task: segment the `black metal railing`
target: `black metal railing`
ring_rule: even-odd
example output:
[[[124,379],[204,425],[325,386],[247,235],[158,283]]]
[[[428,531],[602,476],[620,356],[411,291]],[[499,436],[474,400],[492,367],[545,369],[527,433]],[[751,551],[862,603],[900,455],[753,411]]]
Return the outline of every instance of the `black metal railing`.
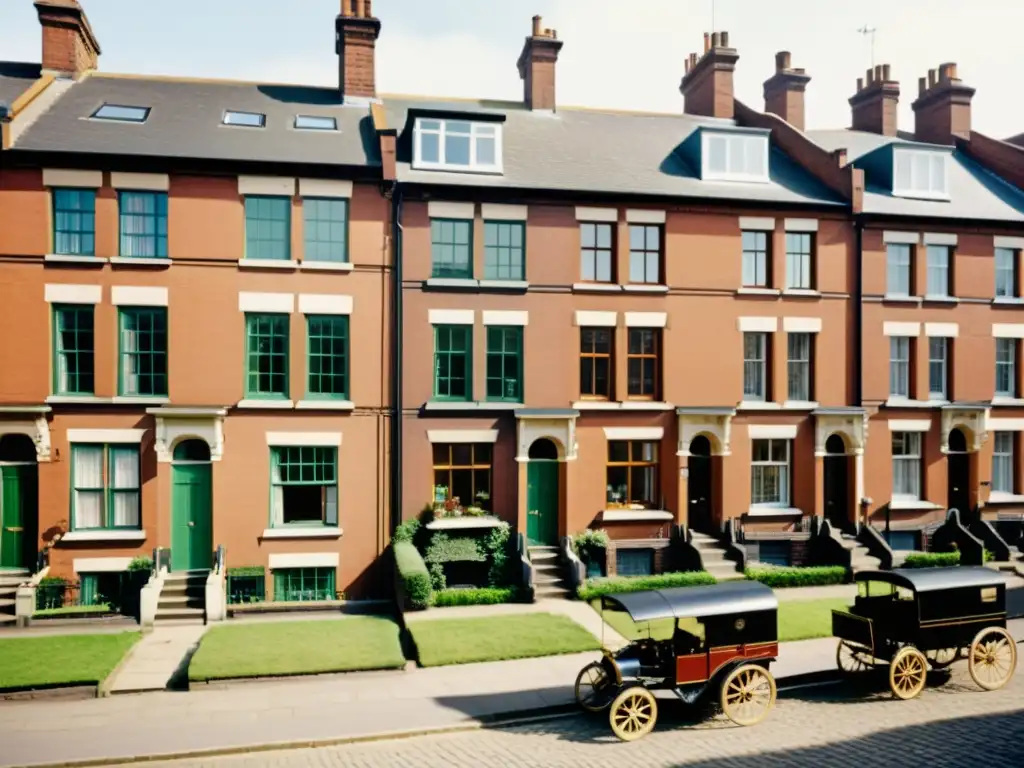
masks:
[[[224,571],[226,560],[226,548],[222,545],[218,545],[214,553],[213,564],[213,568],[217,573],[221,573]]]

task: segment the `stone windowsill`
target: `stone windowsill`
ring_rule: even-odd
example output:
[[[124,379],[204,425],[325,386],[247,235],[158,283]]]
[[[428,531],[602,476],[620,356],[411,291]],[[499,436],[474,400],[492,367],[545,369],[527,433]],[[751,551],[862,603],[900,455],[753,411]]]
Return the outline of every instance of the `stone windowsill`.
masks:
[[[146,532],[142,530],[88,530],[84,531],[74,531],[66,533],[60,538],[60,543],[71,542],[102,542],[111,541],[140,542],[146,539]]]
[[[572,292],[607,293],[620,293],[624,290],[621,285],[614,283],[581,282],[572,284]]]
[[[158,397],[132,396],[115,396],[111,400],[113,404],[136,405],[167,405],[171,402],[169,397]]]
[[[674,519],[674,514],[668,511],[660,510],[605,509],[601,513],[601,518],[602,522],[653,522],[670,521]]]
[[[529,287],[529,282],[522,280],[510,280],[459,278],[429,278],[423,282],[423,288],[436,290],[440,289],[497,292],[525,292]]]
[[[1024,495],[1001,492],[992,492],[986,504],[986,505],[999,504],[1024,504]]]
[[[52,254],[48,254],[44,256],[44,263],[63,263],[84,265],[97,266],[101,266],[109,261],[104,257],[75,255]]]
[[[458,517],[448,517],[436,518],[425,527],[430,530],[463,529],[474,529],[497,528],[503,523],[499,518],[490,515],[478,516],[465,515]]]
[[[783,406],[779,403],[762,401],[742,401],[737,404],[737,410],[766,411],[772,411],[781,410]]]
[[[266,539],[297,539],[320,538],[340,538],[344,532],[340,527],[332,526],[319,527],[313,526],[293,526],[291,527],[270,528],[263,531],[261,538]]]
[[[668,285],[658,284],[628,284],[621,287],[624,292],[634,293],[663,294],[668,293],[669,289]]]
[[[947,404],[947,401],[931,401],[933,400],[922,401],[899,397],[890,397],[884,402],[884,406],[888,408],[904,408],[925,409],[941,407],[943,405]]]
[[[758,287],[741,287],[736,290],[736,295],[745,296],[779,297],[781,295],[781,291],[777,289]]]
[[[803,516],[802,510],[790,507],[760,506],[753,506],[745,513],[749,516],[760,517],[787,516]]]
[[[244,399],[235,404],[238,409],[271,410],[291,409],[295,407],[292,400],[278,399]]]
[[[1003,396],[994,396],[991,401],[991,406],[1024,406],[1024,398],[1019,398]]]
[[[451,412],[466,411],[506,411],[519,409],[525,406],[521,403],[478,401],[427,401],[422,408],[427,411],[447,411]]]
[[[336,400],[325,399],[321,400],[300,400],[295,405],[296,410],[322,410],[351,411],[355,409],[355,402],[348,400]]]
[[[146,267],[167,267],[172,264],[172,260],[168,258],[153,258],[131,257],[113,257],[108,260],[112,265],[123,266]]]
[[[264,269],[294,269],[298,268],[299,264],[296,260],[257,259],[243,258],[238,260],[238,266],[241,268]]]
[[[529,282],[522,280],[504,280],[482,279],[478,281],[478,288],[483,291],[494,291],[499,292],[504,291],[513,292],[511,291],[522,292],[528,291],[529,286]]]
[[[919,499],[894,499],[889,502],[889,510],[925,510],[923,511],[943,509],[942,505]]]
[[[821,291],[814,289],[787,288],[782,291],[782,297],[807,298],[813,298],[815,299],[823,297]]]
[[[924,303],[959,304],[959,298],[952,296],[926,295],[922,298]]]
[[[922,300],[921,297],[915,296],[909,296],[885,294],[882,298],[882,302],[895,303],[916,304],[920,304]]]
[[[570,408],[583,411],[669,411],[675,408],[674,404],[661,401],[633,400],[621,401],[590,400],[582,400],[571,403]]]
[[[1018,306],[1024,304],[1024,297],[1018,297],[996,297],[992,300],[992,304],[997,306],[999,305]]]
[[[355,268],[352,262],[307,261],[306,261],[299,262],[299,268],[303,270],[325,271],[344,272],[350,272]]]
[[[85,404],[108,405],[113,403],[113,398],[109,397],[102,397],[91,395],[51,395],[46,398],[45,402],[49,404]]]
[[[782,409],[787,410],[801,411],[808,410],[815,410],[820,407],[818,402],[812,401],[801,401],[787,400],[782,403]]]

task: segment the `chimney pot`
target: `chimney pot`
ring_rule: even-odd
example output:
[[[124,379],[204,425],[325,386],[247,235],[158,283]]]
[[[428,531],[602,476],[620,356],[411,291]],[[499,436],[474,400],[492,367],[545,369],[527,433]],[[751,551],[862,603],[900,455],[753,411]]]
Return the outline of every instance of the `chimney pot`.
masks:
[[[874,68],[874,73],[875,81],[878,82],[882,81],[883,77],[882,76],[882,65],[876,65]]]
[[[928,72],[928,78],[929,88],[935,86],[937,83],[937,73],[935,69],[930,69]]]
[[[729,119],[734,118],[734,86],[733,82],[735,66],[738,56],[735,51],[729,49],[727,32],[704,33],[705,49],[703,55],[691,54],[689,65],[680,84],[680,91],[684,97],[684,110],[686,114]]]
[[[341,0],[341,5],[340,14],[343,16],[350,17],[354,15],[353,8],[354,0]]]
[[[897,132],[897,111],[899,95],[899,84],[890,79],[890,65],[877,65],[866,71],[866,80],[857,79],[857,92],[849,101],[852,111],[852,126],[854,130],[865,131],[893,137]]]
[[[927,77],[920,77],[918,81],[919,89],[919,96],[924,94],[927,90]]]
[[[355,0],[355,16],[359,18],[365,18],[367,17],[365,5],[365,0]]]
[[[532,33],[535,38],[541,36],[542,24],[542,17],[539,15],[535,15],[532,20]]]
[[[728,48],[729,46],[729,35],[728,31],[724,31],[720,33],[720,41],[721,47]]]
[[[776,68],[776,72],[781,72],[790,69],[791,63],[791,53],[787,51],[781,51],[776,54],[775,58]]]
[[[807,83],[812,79],[803,70],[791,68],[791,54],[787,51],[781,51],[776,54],[776,73],[763,84],[763,90],[765,102],[765,111],[782,117],[785,121],[802,131],[804,127],[805,101],[804,95]]]
[[[881,65],[882,69],[882,81],[886,82],[890,81],[891,66],[888,64]]]
[[[958,80],[957,64],[955,63],[948,63],[948,74],[950,80]]]
[[[555,110],[556,106],[555,92],[557,59],[562,45],[555,30],[543,28],[541,15],[535,15],[532,19],[531,35],[527,37],[517,63],[517,67],[524,86],[524,105],[531,110]]]
[[[928,87],[922,90],[912,106],[915,116],[915,139],[924,142],[953,146],[958,138],[969,138],[971,131],[971,104],[975,91],[957,78],[956,63],[944,62],[936,69],[929,70],[927,81],[921,77],[920,83],[927,82]]]
[[[703,36],[704,38],[704,52],[705,54],[711,49],[710,37],[709,33],[705,32]]]
[[[857,78],[856,85],[856,91],[859,92],[864,89],[864,82],[863,78]]]
[[[721,47],[720,40],[720,33],[716,32],[712,32],[711,42],[712,48],[716,48]]]

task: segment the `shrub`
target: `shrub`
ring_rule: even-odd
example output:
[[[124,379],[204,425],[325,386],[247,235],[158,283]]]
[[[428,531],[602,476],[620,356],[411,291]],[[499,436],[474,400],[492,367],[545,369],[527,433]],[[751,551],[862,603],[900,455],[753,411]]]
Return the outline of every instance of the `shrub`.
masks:
[[[907,568],[921,568],[951,566],[955,566],[960,564],[961,553],[958,550],[953,552],[932,552],[922,553],[914,552],[907,555],[902,567]]]
[[[421,555],[411,542],[396,542],[393,547],[396,570],[401,581],[407,602],[413,609],[422,609],[429,606],[431,598],[431,579],[425,563]]]
[[[508,523],[502,522],[499,526],[491,530],[484,541],[484,548],[490,558],[491,562],[488,574],[488,582],[491,587],[501,587],[509,582],[511,528]]]
[[[152,571],[153,565],[152,559],[144,556],[140,556],[132,559],[127,567],[127,571],[132,572],[148,572]]]
[[[265,570],[263,566],[244,566],[240,567],[227,568],[227,575],[233,577],[263,577],[265,574]]]
[[[461,562],[483,562],[487,559],[486,555],[481,549],[480,544],[477,539],[469,537],[461,537],[451,538],[443,533],[435,533],[425,553],[425,562],[430,563]]]
[[[605,549],[609,546],[610,540],[609,534],[604,529],[587,529],[574,535],[571,540],[573,550],[578,554],[588,553],[597,549]]]
[[[510,588],[485,587],[487,588],[461,589],[444,589],[434,593],[432,604],[437,607],[443,607],[498,604],[512,602],[516,596],[516,589]]]
[[[428,565],[428,570],[430,577],[433,590],[444,590],[447,586],[447,578],[442,563],[438,562],[433,562]]]
[[[396,543],[401,542],[412,542],[419,531],[421,524],[419,520],[413,519],[404,522],[397,527],[392,537],[392,541]]]
[[[634,577],[610,577],[590,579],[578,588],[578,597],[583,600],[590,600],[612,594],[676,587],[686,587],[715,584],[716,580],[711,574],[703,571],[667,573],[658,575]]]
[[[766,568],[753,567],[745,569],[745,577],[749,580],[757,581],[773,588],[803,587],[842,584],[847,581],[847,569],[842,566],[816,566],[812,567],[788,567]]]

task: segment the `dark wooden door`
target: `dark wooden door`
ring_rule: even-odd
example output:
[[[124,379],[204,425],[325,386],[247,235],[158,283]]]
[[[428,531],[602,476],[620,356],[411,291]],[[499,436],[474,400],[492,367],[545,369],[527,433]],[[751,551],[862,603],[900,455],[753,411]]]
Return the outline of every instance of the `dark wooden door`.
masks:
[[[958,429],[953,429],[948,437],[949,452],[947,456],[947,468],[948,482],[947,505],[948,509],[958,509],[963,523],[969,523],[972,512],[970,508],[970,457],[966,450],[966,439],[963,433]]]
[[[848,457],[844,455],[827,455],[824,459],[824,511],[825,517],[833,526],[845,531],[849,526],[849,496]]]
[[[710,441],[705,436],[698,436],[690,443],[690,456],[688,460],[688,526],[699,532],[714,533],[713,529],[713,473]]]

